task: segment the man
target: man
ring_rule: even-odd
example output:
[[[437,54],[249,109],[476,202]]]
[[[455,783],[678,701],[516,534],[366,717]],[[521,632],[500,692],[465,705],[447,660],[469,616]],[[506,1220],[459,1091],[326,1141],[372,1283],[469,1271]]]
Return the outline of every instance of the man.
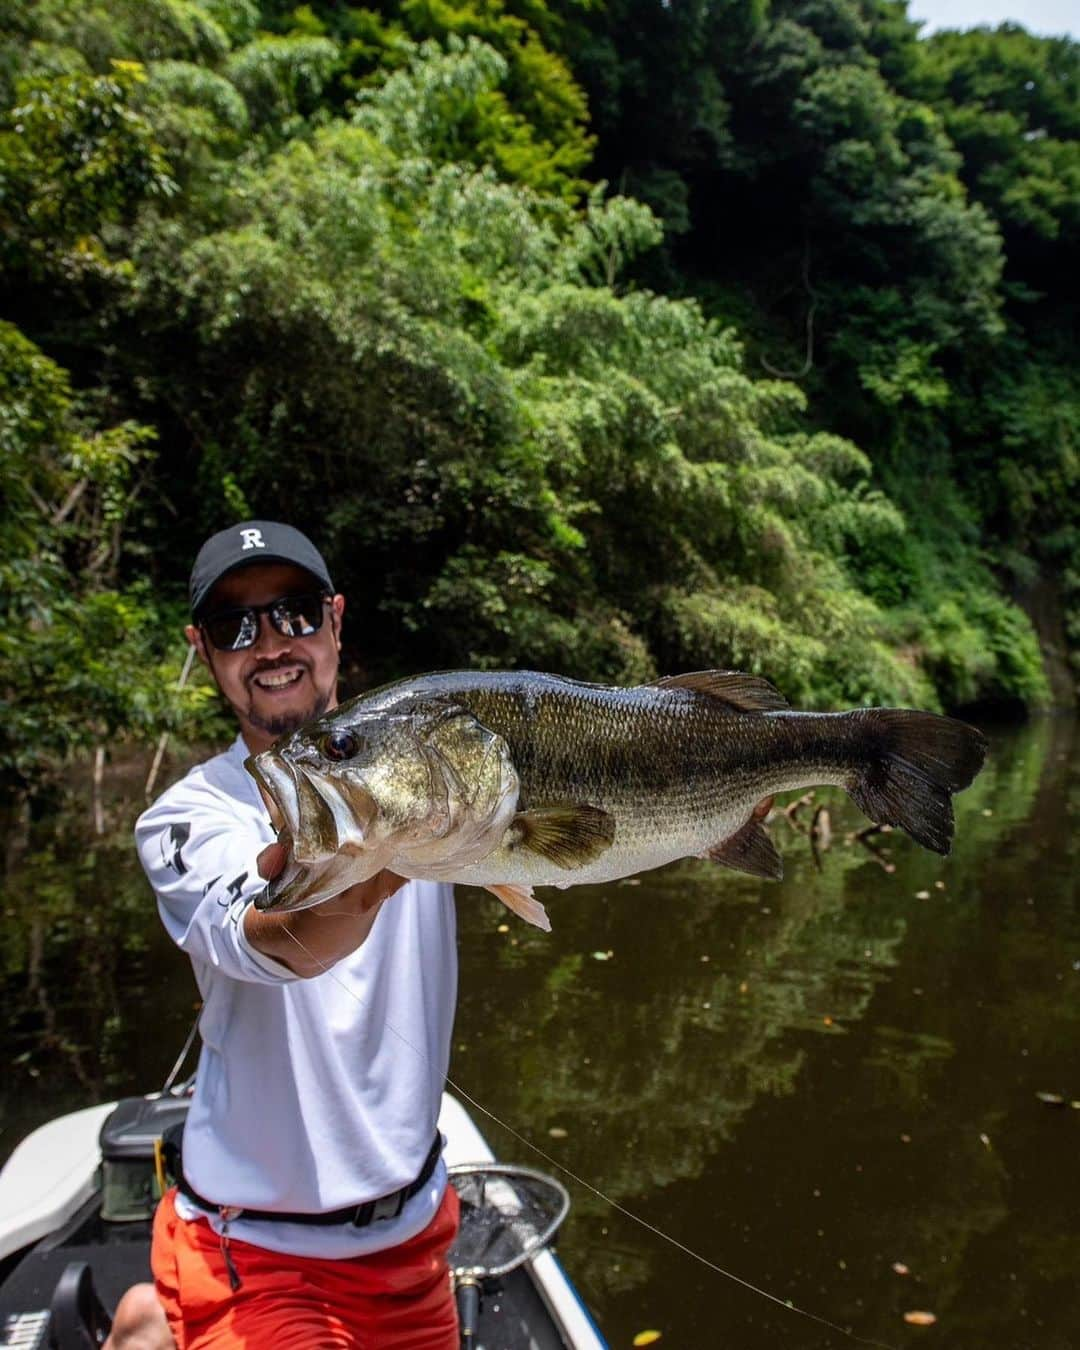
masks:
[[[211,536],[197,555],[190,582],[192,621],[185,632],[240,723],[238,740],[166,791],[138,821],[135,840],[167,930],[191,959],[203,998],[201,1058],[183,1142],[181,1187],[166,1194],[156,1214],[152,1258],[157,1296],[147,1284],[128,1291],[118,1308],[110,1344],[113,1350],[277,1346],[306,1350],[366,1346],[455,1350],[458,1333],[445,1256],[457,1224],[457,1201],[441,1160],[436,1121],[448,1060],[456,986],[455,926],[451,888],[382,874],[308,910],[281,915],[256,912],[251,902],[287,858],[244,760],[336,704],[344,597],[334,591],[325,562],[304,534],[279,522],[250,521]]]

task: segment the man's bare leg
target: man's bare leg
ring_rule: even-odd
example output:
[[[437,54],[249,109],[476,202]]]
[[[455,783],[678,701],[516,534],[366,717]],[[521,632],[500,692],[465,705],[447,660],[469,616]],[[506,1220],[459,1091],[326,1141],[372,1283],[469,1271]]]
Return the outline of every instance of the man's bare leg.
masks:
[[[131,1287],[125,1292],[117,1306],[110,1334],[102,1350],[175,1350],[175,1342],[168,1325],[164,1311],[152,1283],[141,1283]]]

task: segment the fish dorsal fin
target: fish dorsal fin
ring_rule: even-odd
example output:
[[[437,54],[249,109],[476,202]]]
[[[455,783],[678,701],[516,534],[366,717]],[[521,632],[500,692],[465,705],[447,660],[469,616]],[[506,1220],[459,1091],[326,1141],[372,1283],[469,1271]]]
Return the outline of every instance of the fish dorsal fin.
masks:
[[[517,916],[546,932],[551,932],[551,925],[544,906],[534,896],[531,888],[507,884],[496,884],[485,888],[493,894]]]
[[[684,689],[713,697],[740,711],[777,711],[787,709],[789,705],[782,695],[764,678],[735,671],[708,670],[661,677],[651,683],[652,687]]]
[[[702,856],[733,869],[766,879],[779,880],[783,873],[782,860],[773,842],[762,825],[758,808],[750,818],[732,837],[706,851]]]
[[[615,836],[615,819],[610,813],[588,803],[536,808],[517,813],[510,824],[505,841],[507,848],[528,850],[563,868],[577,869],[592,861],[610,848]]]

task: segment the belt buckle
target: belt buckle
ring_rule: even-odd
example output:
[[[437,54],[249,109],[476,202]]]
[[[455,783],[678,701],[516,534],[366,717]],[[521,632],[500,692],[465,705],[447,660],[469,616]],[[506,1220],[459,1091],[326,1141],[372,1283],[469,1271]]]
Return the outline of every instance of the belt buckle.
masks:
[[[374,1208],[374,1202],[368,1201],[357,1206],[353,1214],[349,1220],[350,1225],[356,1228],[362,1228],[368,1226],[373,1218]]]
[[[372,1203],[371,1222],[394,1219],[400,1214],[404,1204],[404,1192],[400,1190],[386,1196],[380,1197]]]
[[[398,1191],[372,1201],[368,1201],[358,1205],[349,1221],[355,1228],[364,1228],[376,1221],[392,1219],[399,1215],[403,1207],[403,1192]]]

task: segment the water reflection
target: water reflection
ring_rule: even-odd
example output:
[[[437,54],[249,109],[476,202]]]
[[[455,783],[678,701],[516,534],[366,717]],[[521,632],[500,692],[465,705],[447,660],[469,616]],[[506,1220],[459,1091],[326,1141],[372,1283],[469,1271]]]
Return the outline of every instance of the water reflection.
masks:
[[[129,795],[125,777],[110,807],[106,834],[92,836],[85,796],[76,789],[63,814],[34,820],[16,813],[3,823],[6,853],[0,902],[0,949],[3,953],[3,994],[6,1011],[5,1076],[0,1092],[0,1157],[5,1157],[26,1131],[60,1111],[159,1085],[194,1015],[195,986],[188,966],[165,936],[133,853],[130,824],[140,808]]]
[[[834,842],[818,872],[806,838],[772,827],[785,852],[787,880],[772,888],[687,862],[630,887],[572,892],[549,903],[556,932],[548,939],[514,930],[500,938],[476,925],[466,949],[468,1039],[453,1068],[465,1084],[515,1125],[527,1121],[542,1146],[605,1192],[724,1266],[779,1295],[891,1344],[911,1335],[902,1312],[930,1304],[944,1326],[980,1345],[1069,1344],[1076,1321],[1075,1292],[1057,1309],[1040,1272],[1078,1256],[1073,1223],[1061,1212],[1029,1214],[1028,1185],[1037,1160],[1013,1157],[1021,1138],[1038,1154],[1064,1148],[1063,1123],[1074,1148],[1080,1113],[1060,1122],[1034,1099],[1040,1083],[1075,1074],[1078,924],[1073,886],[1074,723],[1046,720],[1020,733],[997,735],[992,766],[958,804],[959,844],[947,861],[921,852],[896,835],[878,841],[891,874],[850,837],[862,826],[855,813],[833,801]],[[718,1327],[739,1347],[840,1344],[840,1339],[726,1284],[580,1191],[564,1249],[589,1290],[609,1336],[624,1343],[644,1324],[662,1325],[678,1345],[718,1345]],[[999,1234],[1038,1231],[1058,1250],[1035,1267],[994,1270],[971,1256]],[[1075,1204],[1074,1160],[1059,1151],[1060,1173]],[[513,970],[512,999],[501,971]]]
[[[838,794],[828,794],[832,844],[816,861],[809,838],[778,818],[771,829],[786,858],[786,881],[773,886],[690,861],[627,884],[552,894],[552,935],[525,928],[482,893],[461,892],[462,995],[451,1074],[464,1089],[570,1169],[678,1239],[772,1293],[890,1345],[920,1334],[902,1322],[908,1308],[932,1308],[949,1345],[1071,1347],[1079,1321],[1076,1153],[1080,1110],[1044,1106],[1039,1090],[1080,1099],[1080,926],[1075,893],[1076,722],[1046,718],[1020,731],[995,734],[989,767],[957,804],[957,848],[943,861],[894,835],[874,837],[872,854],[856,836],[864,823]],[[113,802],[114,833],[92,845],[38,824],[6,876],[2,911],[10,1070],[0,1098],[5,1152],[25,1129],[63,1107],[159,1083],[187,1029],[194,990],[185,962],[165,941],[127,839],[131,806]],[[649,1324],[673,1346],[818,1347],[851,1344],[698,1266],[580,1187],[562,1251],[615,1346]],[[481,1118],[499,1152],[535,1163],[522,1143]]]

